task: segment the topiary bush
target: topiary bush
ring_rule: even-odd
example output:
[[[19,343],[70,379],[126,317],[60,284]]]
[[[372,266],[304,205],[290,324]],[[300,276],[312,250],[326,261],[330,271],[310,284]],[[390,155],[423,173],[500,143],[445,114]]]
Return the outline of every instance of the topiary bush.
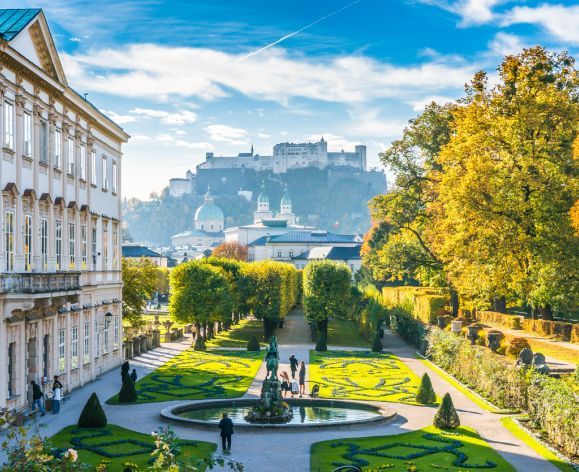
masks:
[[[247,351],[255,352],[260,351],[260,345],[258,340],[256,336],[252,335],[249,339],[247,343]]]
[[[107,426],[107,418],[98,398],[97,394],[93,392],[84,407],[78,420],[78,426],[84,428],[99,428]],[[124,378],[130,379],[129,375]]]
[[[436,395],[432,386],[431,381],[427,373],[423,373],[416,397],[416,402],[423,404],[432,404],[436,402]]]
[[[511,328],[515,330],[520,330],[522,329],[522,325],[520,317],[516,316],[511,319],[512,321]]]
[[[128,374],[124,379],[121,389],[118,396],[120,403],[135,403],[138,399],[138,394],[136,390],[135,385],[133,381]]]
[[[128,361],[125,361],[121,366],[121,380],[124,380],[125,376],[129,375],[130,365]]]
[[[194,344],[194,350],[197,351],[206,351],[207,347],[206,348],[206,344],[202,336],[197,336],[197,337]]]
[[[318,352],[323,352],[327,351],[327,338],[325,333],[320,333],[318,337],[315,349]]]
[[[375,335],[372,347],[372,352],[382,352],[383,348],[383,346],[381,340],[381,339],[378,333],[375,334],[377,335]]]
[[[460,425],[460,420],[456,411],[453,404],[451,397],[449,393],[445,393],[442,400],[441,404],[434,418],[433,425],[440,429],[457,429]]]
[[[526,338],[516,337],[510,339],[507,346],[506,351],[506,355],[515,358],[517,358],[522,350],[526,348],[532,348]]]

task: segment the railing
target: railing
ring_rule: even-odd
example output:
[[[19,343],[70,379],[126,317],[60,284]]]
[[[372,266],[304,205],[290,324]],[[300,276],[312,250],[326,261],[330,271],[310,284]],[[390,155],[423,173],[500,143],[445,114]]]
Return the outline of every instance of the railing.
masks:
[[[80,290],[80,272],[70,272],[66,273],[8,273],[0,274],[0,293],[41,293],[76,290]]]

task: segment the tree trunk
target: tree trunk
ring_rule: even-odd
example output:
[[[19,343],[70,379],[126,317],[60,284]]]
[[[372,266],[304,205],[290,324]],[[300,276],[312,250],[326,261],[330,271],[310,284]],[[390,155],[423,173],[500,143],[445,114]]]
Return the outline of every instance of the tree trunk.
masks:
[[[534,320],[538,320],[540,316],[540,313],[538,308],[534,306],[533,306],[531,310],[532,319]]]
[[[318,335],[324,334],[327,340],[327,337],[328,320],[326,317],[325,319],[317,320],[316,324],[317,326]]]
[[[502,313],[506,313],[506,301],[505,297],[498,297],[493,299],[493,310],[496,312]]]
[[[450,302],[452,311],[452,315],[453,317],[457,317],[459,312],[460,304],[460,302],[458,294],[452,287],[449,287],[450,293]]]
[[[540,307],[541,318],[544,320],[553,321],[554,319],[552,310],[551,305],[547,304],[543,307]]]
[[[222,323],[223,322],[219,321],[217,323],[217,333],[220,333],[222,331],[223,327]]]
[[[264,341],[267,342],[274,333],[277,323],[267,318],[263,318],[263,325]]]
[[[195,339],[199,338],[201,335],[201,324],[197,322],[195,324],[195,328],[196,332]]]

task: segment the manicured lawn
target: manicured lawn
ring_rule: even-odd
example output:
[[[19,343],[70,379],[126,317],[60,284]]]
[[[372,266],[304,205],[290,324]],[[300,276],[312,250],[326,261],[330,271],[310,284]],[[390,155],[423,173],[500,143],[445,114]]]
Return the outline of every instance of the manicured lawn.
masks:
[[[216,338],[207,343],[207,347],[225,347],[246,348],[248,341],[252,335],[255,335],[259,342],[262,340],[263,334],[263,324],[261,321],[254,319],[243,319],[237,324],[231,327],[231,329],[227,331],[223,331],[216,336]],[[262,346],[266,346],[266,343],[260,342]]]
[[[371,344],[359,334],[358,327],[353,321],[349,320],[331,319],[328,324],[328,337],[327,344],[333,346],[356,347],[370,347]]]
[[[103,428],[94,429],[71,426],[66,427],[50,439],[53,446],[63,449],[73,448],[79,452],[79,461],[95,467],[103,461],[107,461],[107,471],[124,471],[126,463],[134,464],[143,469],[150,466],[151,453],[156,448],[152,435],[138,433],[115,425],[108,425]],[[198,459],[205,458],[216,449],[216,444],[200,441],[182,441],[180,457],[185,458],[193,457]]]
[[[421,430],[390,436],[330,440],[313,444],[311,448],[311,472],[328,472],[341,465],[356,465],[364,470],[421,471],[439,471],[456,472],[483,468],[495,472],[515,472],[514,468],[510,465],[470,428],[461,427],[456,432],[445,432],[432,427],[428,427]],[[417,469],[410,469],[413,465]]]
[[[329,351],[320,353],[310,350],[310,390],[315,382],[320,385],[320,397],[329,398],[384,401],[410,403],[415,404],[414,398],[419,384],[419,378],[401,361],[391,353],[376,353],[365,351]]]
[[[200,352],[190,349],[178,355],[151,373],[137,381],[136,387],[139,396],[138,403],[160,402],[164,401],[221,398],[233,398],[242,396],[248,388],[256,374],[262,361],[262,354],[243,351],[214,351]],[[106,403],[114,404],[118,403],[116,394]]]

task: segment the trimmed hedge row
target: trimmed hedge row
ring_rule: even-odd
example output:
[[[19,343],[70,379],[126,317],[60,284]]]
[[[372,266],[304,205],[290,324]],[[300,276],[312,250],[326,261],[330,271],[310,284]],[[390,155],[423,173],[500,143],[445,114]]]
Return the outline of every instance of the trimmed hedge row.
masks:
[[[362,289],[361,300],[361,307],[358,313],[357,320],[359,332],[367,341],[372,342],[379,328],[385,319],[387,324],[388,311],[385,307],[380,292],[373,287],[365,287]]]
[[[513,363],[478,346],[473,346],[465,339],[433,327],[427,334],[428,354],[433,362],[468,385],[489,400],[500,407],[527,411],[535,426],[543,431],[550,442],[571,456],[579,456],[579,400],[575,395],[571,384],[516,367]]]
[[[571,342],[579,344],[579,323],[574,324],[565,322],[543,320],[523,319],[520,328],[525,331],[543,337],[551,337],[555,336],[559,337],[564,341]],[[479,311],[476,316],[478,321],[494,325],[508,329],[516,329],[521,317],[516,315],[512,315],[489,311]]]
[[[446,308],[450,303],[449,297],[444,294],[442,290],[428,287],[417,287],[403,286],[401,287],[384,287],[382,291],[382,298],[386,306],[390,308],[399,307],[409,315],[427,324],[436,324],[438,316],[448,314]]]
[[[398,307],[396,307],[388,310],[389,315],[386,319],[391,330],[396,333],[423,353],[425,352],[427,347],[426,340],[426,335],[428,331],[428,327],[420,321],[415,319],[407,314],[404,310]]]

